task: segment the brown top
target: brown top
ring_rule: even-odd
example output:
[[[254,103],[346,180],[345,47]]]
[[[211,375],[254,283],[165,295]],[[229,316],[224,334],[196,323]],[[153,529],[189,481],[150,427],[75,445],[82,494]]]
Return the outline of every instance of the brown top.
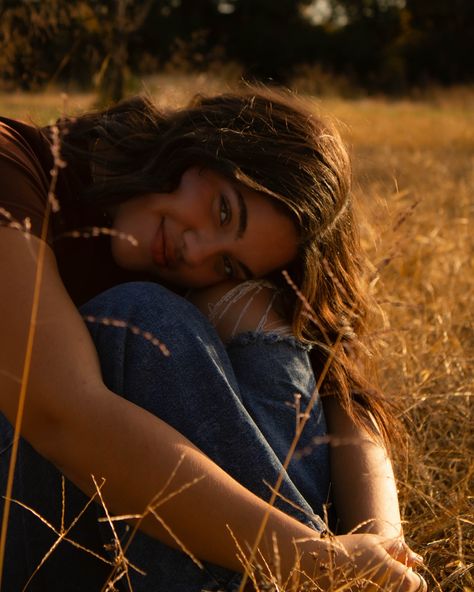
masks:
[[[82,304],[105,289],[127,281],[150,279],[140,274],[126,272],[116,265],[111,254],[109,237],[104,235],[96,237],[72,237],[68,234],[76,229],[82,235],[92,228],[110,227],[111,222],[107,214],[102,209],[83,204],[79,198],[84,188],[91,180],[89,170],[82,169],[72,161],[64,168],[60,169],[55,194],[60,207],[59,211],[51,214],[48,228],[47,239],[56,256],[61,277],[69,294],[76,305]],[[51,172],[54,162],[49,138],[44,131],[23,122],[0,117],[0,225],[18,224],[25,225],[25,220],[29,219],[32,234],[40,237],[51,183]]]

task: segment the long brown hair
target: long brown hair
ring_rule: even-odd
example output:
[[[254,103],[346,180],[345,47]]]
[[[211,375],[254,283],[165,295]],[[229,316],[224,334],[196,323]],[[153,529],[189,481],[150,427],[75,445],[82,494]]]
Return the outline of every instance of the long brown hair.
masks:
[[[393,417],[391,408],[374,386],[366,367],[367,347],[362,341],[369,304],[364,258],[361,251],[351,195],[351,169],[348,153],[334,125],[318,116],[305,101],[288,92],[260,87],[246,87],[239,91],[212,97],[197,96],[186,108],[161,112],[147,98],[139,97],[126,101],[111,109],[64,122],[67,127],[63,149],[66,159],[92,159],[100,173],[86,191],[82,199],[106,206],[123,201],[140,193],[173,191],[178,185],[182,174],[189,166],[198,165],[209,167],[268,196],[294,220],[300,236],[299,255],[288,269],[288,276],[275,272],[271,278],[282,289],[284,305],[297,338],[312,345],[311,358],[317,379],[326,365],[327,373],[321,387],[321,395],[336,395],[349,415],[389,441],[393,432]]]

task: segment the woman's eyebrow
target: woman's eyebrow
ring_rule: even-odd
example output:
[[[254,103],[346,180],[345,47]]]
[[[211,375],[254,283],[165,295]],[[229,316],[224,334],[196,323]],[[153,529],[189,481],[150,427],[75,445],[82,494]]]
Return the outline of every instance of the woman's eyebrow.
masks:
[[[244,234],[247,227],[247,209],[245,201],[243,196],[241,192],[238,188],[234,188],[237,196],[238,208],[238,227],[236,235],[236,240],[242,238]]]

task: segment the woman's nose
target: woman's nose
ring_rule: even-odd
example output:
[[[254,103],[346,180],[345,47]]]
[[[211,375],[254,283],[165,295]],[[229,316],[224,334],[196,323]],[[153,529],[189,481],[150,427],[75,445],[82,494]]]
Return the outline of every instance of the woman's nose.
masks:
[[[218,238],[209,234],[191,231],[185,233],[184,238],[183,259],[189,266],[196,267],[202,265],[217,255],[222,247]]]

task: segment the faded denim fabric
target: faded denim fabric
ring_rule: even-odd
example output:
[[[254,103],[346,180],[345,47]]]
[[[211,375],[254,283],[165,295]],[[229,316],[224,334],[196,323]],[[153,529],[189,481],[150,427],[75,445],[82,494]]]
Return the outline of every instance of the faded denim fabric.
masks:
[[[83,315],[125,321],[128,327],[105,325],[101,322],[89,322],[89,328],[99,354],[104,381],[110,389],[153,413],[177,429],[238,481],[264,499],[270,499],[270,486],[275,483],[295,432],[296,417],[295,400],[303,412],[314,389],[314,379],[306,349],[292,338],[270,333],[247,333],[236,335],[225,348],[208,320],[189,302],[164,288],[153,283],[131,283],[118,286],[100,295],[82,308]],[[139,532],[126,552],[129,561],[147,573],[144,577],[130,568],[129,573],[134,592],[191,592],[205,590],[235,590],[241,576],[207,563],[202,571],[185,555]],[[324,503],[328,502],[329,480],[328,447],[324,440],[326,429],[321,403],[318,399],[283,484],[281,494],[295,505],[278,500],[278,507],[317,530],[321,528]],[[56,534],[28,510],[14,503],[9,524],[6,567],[2,592],[19,592],[56,538]],[[63,540],[33,577],[27,590],[98,592],[111,573],[112,567]],[[33,508],[59,530],[61,522],[61,474],[48,462],[38,455],[28,443],[21,441],[13,497]],[[99,505],[91,504],[68,537],[110,561],[114,560],[113,539],[109,525],[96,521],[103,513]],[[87,503],[87,497],[66,479],[64,523],[67,527]],[[0,414],[0,475],[3,494],[5,487],[13,429]],[[167,358],[150,340],[133,331],[133,326],[150,333],[166,345],[171,355]],[[131,530],[125,523],[115,523],[123,543]],[[123,578],[116,587],[129,590]],[[155,455],[158,463],[161,455],[158,449]]]

